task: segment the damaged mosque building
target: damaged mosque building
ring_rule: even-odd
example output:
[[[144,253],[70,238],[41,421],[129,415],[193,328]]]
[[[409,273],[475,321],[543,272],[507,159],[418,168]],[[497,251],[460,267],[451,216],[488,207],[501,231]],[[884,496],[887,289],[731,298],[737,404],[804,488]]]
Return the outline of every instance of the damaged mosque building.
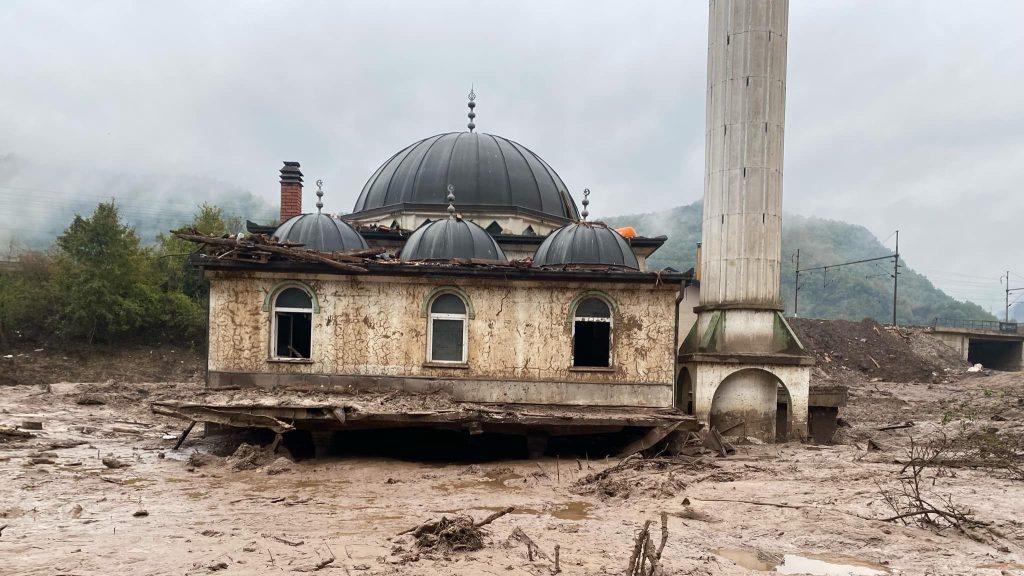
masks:
[[[194,421],[232,424],[265,421],[270,429],[381,427],[419,425],[540,435],[575,434],[626,428],[697,430],[702,424],[767,441],[805,438],[833,425],[842,394],[810,390],[810,360],[782,315],[779,287],[786,33],[785,3],[712,2],[709,48],[707,135],[703,236],[695,271],[651,270],[647,260],[667,239],[651,238],[588,219],[589,191],[583,191],[582,210],[552,166],[517,141],[475,130],[475,95],[470,92],[468,130],[429,136],[399,150],[370,175],[351,212],[340,218],[324,213],[320,186],[315,212],[301,214],[303,175],[298,162],[286,162],[280,172],[280,226],[248,225],[253,239],[202,239],[208,246],[192,259],[210,283],[208,390],[259,390],[260,400],[194,404],[168,402],[153,409]],[[446,409],[355,402],[345,398],[394,393],[446,400]],[[285,392],[317,392],[316,401],[267,401]]]

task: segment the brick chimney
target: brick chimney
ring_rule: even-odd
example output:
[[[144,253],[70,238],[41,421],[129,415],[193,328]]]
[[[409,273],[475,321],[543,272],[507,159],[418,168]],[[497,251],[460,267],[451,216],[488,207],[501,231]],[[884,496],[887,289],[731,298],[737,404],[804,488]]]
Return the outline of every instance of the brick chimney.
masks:
[[[289,219],[302,213],[302,194],[303,180],[299,162],[285,161],[283,167],[280,171],[280,222],[283,223]]]

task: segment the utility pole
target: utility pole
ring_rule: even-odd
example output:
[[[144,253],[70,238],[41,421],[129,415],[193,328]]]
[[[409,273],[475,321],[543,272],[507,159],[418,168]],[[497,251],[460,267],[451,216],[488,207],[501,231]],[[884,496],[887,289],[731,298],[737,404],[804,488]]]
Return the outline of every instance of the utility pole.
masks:
[[[794,288],[794,317],[798,317],[798,302],[799,290],[800,268],[800,249],[798,248],[795,255],[796,261],[795,277]]]
[[[893,327],[897,326],[897,297],[898,293],[899,255],[899,230],[896,230],[895,235],[895,246],[894,269],[893,275],[894,285],[893,300],[892,323]]]
[[[1001,283],[1005,278],[1005,303],[1004,322],[1009,324],[1009,310],[1011,303],[1009,299],[1010,293],[1024,290],[1024,287],[1010,288],[1009,284],[1010,276],[1010,271],[1007,269],[1006,275],[1000,278]]]

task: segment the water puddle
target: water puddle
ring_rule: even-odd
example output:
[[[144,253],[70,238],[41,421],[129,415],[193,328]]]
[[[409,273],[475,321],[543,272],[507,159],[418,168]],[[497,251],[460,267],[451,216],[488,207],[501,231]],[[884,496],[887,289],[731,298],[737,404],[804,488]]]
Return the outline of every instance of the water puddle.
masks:
[[[492,491],[519,490],[519,488],[514,486],[510,486],[506,483],[513,480],[520,480],[524,476],[508,471],[503,471],[499,470],[486,472],[483,478],[446,482],[436,485],[437,489],[444,492],[450,492],[465,489],[476,489]]]
[[[815,576],[882,576],[890,573],[881,564],[849,556],[830,554],[812,554],[796,555],[792,554],[776,555],[757,550],[736,548],[713,549],[713,553],[734,562],[740,566],[754,571],[774,572],[778,574],[801,574]]]
[[[557,519],[578,521],[591,518],[590,511],[593,507],[591,503],[580,501],[573,501],[560,505],[559,508],[549,511],[548,514]]]
[[[777,566],[781,563],[781,558],[757,550],[737,548],[722,548],[711,550],[714,554],[732,561],[738,565],[749,570],[762,571],[774,571]]]

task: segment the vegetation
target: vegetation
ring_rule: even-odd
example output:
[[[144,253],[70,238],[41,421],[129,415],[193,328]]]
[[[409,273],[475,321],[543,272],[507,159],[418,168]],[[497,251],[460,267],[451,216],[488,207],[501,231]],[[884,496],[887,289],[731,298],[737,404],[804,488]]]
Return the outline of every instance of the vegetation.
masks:
[[[77,341],[111,343],[127,341],[202,343],[206,332],[207,285],[187,262],[194,245],[161,232],[152,246],[144,246],[134,228],[125,223],[114,203],[100,203],[88,218],[77,214],[49,250],[22,252],[19,273],[0,273],[0,346],[22,341],[45,343]],[[799,301],[801,316],[857,320],[868,317],[883,321],[891,320],[891,265],[884,262],[829,271],[827,279],[820,270],[802,277]],[[787,216],[783,228],[782,290],[787,311],[792,314],[794,263],[787,256],[801,247],[801,268],[806,268],[884,255],[890,251],[863,227],[822,219]],[[661,213],[609,218],[609,225],[632,225],[644,236],[667,234],[670,240],[650,260],[652,267],[692,268],[703,214],[700,202]],[[976,304],[955,301],[901,262],[899,322],[926,325],[936,318],[993,319]],[[227,217],[220,207],[203,204],[188,225],[208,235],[236,232],[243,226],[239,218]]]
[[[882,322],[892,322],[892,262],[882,261],[828,271],[827,277],[821,270],[802,275],[799,296],[799,315],[805,317],[854,320],[872,318]],[[864,227],[832,220],[786,215],[783,225],[781,290],[787,314],[793,314],[795,263],[790,257],[799,247],[801,269],[882,256],[893,253]],[[669,241],[650,258],[651,268],[670,267],[684,271],[694,267],[696,245],[701,239],[702,203],[698,202],[661,213],[614,217],[606,220],[612,226],[633,226],[640,234],[648,236],[667,235]],[[900,263],[898,321],[907,324],[931,324],[935,318],[991,320],[995,318],[975,303],[957,301],[936,288],[927,278],[909,268],[902,259]]]
[[[20,341],[39,342],[62,342],[75,341],[111,343],[129,341],[199,343],[205,338],[207,289],[199,274],[186,263],[192,246],[167,234],[158,235],[155,247],[143,246],[133,228],[124,224],[114,203],[100,203],[89,217],[76,216],[48,251],[28,251],[20,255],[21,269],[18,273],[0,274],[0,345]],[[203,204],[190,225],[208,234],[220,234],[239,228],[239,221],[225,218],[222,209]]]

